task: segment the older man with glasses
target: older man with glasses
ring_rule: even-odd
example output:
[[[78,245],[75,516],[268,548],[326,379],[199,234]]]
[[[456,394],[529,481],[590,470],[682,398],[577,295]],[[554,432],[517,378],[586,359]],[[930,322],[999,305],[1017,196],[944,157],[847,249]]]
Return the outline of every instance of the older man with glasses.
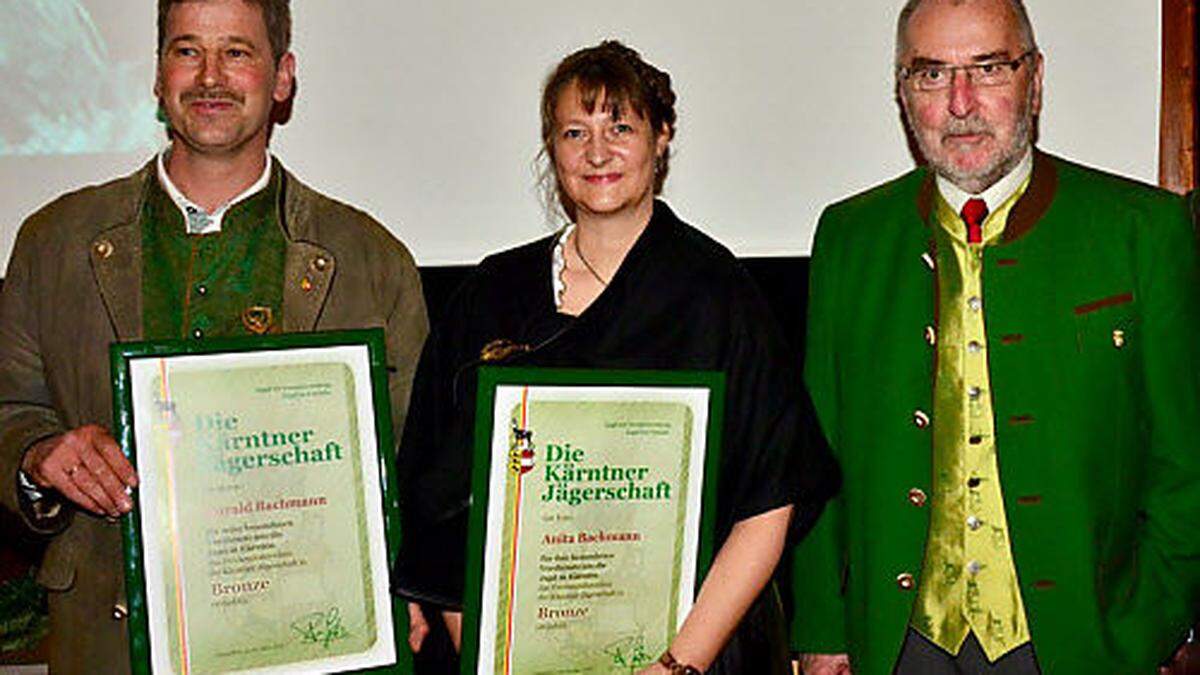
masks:
[[[796,554],[794,635],[807,673],[1151,673],[1184,637],[1195,616],[1200,566],[1200,451],[1199,282],[1196,240],[1183,199],[1043,153],[1032,146],[1041,103],[1044,62],[1021,0],[910,0],[899,15],[896,56],[898,99],[924,167],[826,209],[819,224],[813,256],[805,375],[824,431],[844,468],[844,493]]]

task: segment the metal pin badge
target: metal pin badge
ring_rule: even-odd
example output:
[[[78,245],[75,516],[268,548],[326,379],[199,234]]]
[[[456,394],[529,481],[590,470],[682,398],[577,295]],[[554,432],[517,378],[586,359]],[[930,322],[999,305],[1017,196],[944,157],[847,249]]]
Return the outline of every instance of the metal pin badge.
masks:
[[[270,307],[260,306],[253,306],[244,310],[241,317],[243,324],[248,331],[257,335],[261,335],[266,333],[271,330],[274,325],[273,312]]]
[[[1112,340],[1115,348],[1120,349],[1124,347],[1126,340],[1125,331],[1120,329],[1115,329],[1112,333]]]

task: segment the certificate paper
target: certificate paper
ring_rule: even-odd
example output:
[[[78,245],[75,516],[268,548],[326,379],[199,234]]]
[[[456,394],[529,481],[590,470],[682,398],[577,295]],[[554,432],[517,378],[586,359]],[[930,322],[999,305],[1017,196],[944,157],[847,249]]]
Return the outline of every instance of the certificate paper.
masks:
[[[691,606],[698,577],[713,392],[711,386],[594,384],[584,385],[497,383],[491,393],[486,525],[482,548],[482,574],[477,624],[468,636],[477,640],[476,662],[463,670],[478,673],[629,673],[654,662],[668,645]]]
[[[147,357],[128,359],[128,394],[133,417],[129,430],[140,480],[137,520],[140,528],[149,663],[153,673],[282,672],[338,672],[395,664],[396,654],[387,571],[387,549],[371,368],[367,344]]]

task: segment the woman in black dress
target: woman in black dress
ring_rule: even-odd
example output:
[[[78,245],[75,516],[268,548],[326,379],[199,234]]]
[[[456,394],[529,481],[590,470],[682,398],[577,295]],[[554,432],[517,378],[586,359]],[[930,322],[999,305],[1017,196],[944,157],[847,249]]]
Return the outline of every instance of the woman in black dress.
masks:
[[[456,293],[425,348],[417,374],[399,459],[404,540],[395,580],[396,592],[412,600],[410,644],[418,648],[435,616],[443,617],[458,645],[470,477],[476,365],[484,362],[555,367],[722,370],[728,378],[717,534],[720,549],[694,605],[662,662],[646,667],[645,673],[790,673],[784,622],[771,578],[790,531],[793,539],[806,532],[837,485],[836,470],[817,434],[808,428],[807,400],[790,354],[758,289],[732,255],[718,243],[678,219],[666,204],[655,199],[666,177],[676,117],[670,77],[618,42],[609,41],[567,56],[552,73],[542,92],[542,136],[550,191],[571,223],[554,235],[486,258]]]

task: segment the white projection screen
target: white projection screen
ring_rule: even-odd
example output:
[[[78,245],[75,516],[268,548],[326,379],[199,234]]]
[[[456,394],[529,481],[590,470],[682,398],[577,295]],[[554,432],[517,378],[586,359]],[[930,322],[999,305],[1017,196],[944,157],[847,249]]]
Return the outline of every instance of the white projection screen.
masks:
[[[672,75],[679,95],[679,128],[665,198],[683,215],[743,256],[807,254],[821,206],[911,168],[892,86],[893,31],[900,0],[611,0],[599,3],[522,0],[294,0],[293,5],[300,89],[292,122],[275,133],[274,150],[304,181],[372,213],[410,246],[421,265],[461,264],[542,235],[550,226],[535,189],[534,161],[539,145],[538,100],[542,79],[564,54],[610,36],[624,40]],[[151,0],[0,0],[0,260],[7,260],[20,220],[59,193],[135,170],[164,142],[151,92],[154,66],[155,3]],[[1159,85],[1160,9],[1154,0],[1026,0],[1047,60],[1046,102],[1041,125],[1041,147],[1148,182],[1156,177]]]

